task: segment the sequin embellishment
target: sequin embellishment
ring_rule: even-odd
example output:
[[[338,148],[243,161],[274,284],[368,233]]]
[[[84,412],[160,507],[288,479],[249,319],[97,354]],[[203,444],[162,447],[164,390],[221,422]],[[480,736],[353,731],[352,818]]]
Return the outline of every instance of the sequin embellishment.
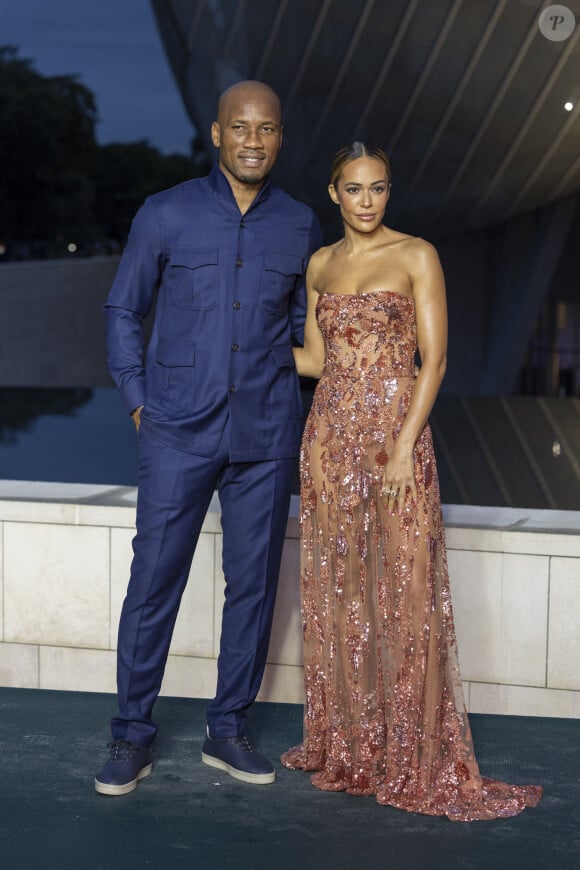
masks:
[[[301,585],[306,700],[303,743],[282,755],[284,766],[315,771],[311,779],[318,789],[376,796],[376,801],[402,809],[464,821],[512,816],[540,801],[540,786],[514,786],[480,776],[474,753],[459,670],[437,473],[431,434],[427,424],[416,443],[414,460],[418,497],[415,509],[400,516],[388,513],[381,493],[382,473],[409,406],[414,382],[414,357],[417,345],[414,301],[389,290],[355,296],[328,292],[318,299],[317,318],[326,346],[326,366],[315,393],[301,448]]]

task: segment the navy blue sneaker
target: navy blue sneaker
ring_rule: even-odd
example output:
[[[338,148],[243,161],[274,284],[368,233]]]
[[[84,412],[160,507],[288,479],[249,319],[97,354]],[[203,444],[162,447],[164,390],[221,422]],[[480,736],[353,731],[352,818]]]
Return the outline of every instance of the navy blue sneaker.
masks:
[[[202,760],[205,764],[225,771],[234,778],[243,782],[254,784],[268,784],[275,781],[275,771],[269,760],[254,750],[246,737],[242,735],[228,738],[210,737],[209,730],[202,748]]]
[[[95,788],[98,793],[115,796],[127,794],[136,789],[139,781],[149,775],[152,770],[152,752],[150,748],[126,741],[115,741],[108,744],[110,751],[109,759],[95,778]]]

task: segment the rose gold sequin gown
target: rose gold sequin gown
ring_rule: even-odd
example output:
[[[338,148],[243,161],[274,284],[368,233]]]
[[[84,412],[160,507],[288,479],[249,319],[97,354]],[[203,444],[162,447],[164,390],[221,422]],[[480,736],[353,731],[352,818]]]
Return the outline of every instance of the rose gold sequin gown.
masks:
[[[388,514],[381,490],[384,467],[408,409],[413,388],[416,327],[413,299],[387,290],[357,295],[323,293],[317,303],[317,318],[326,346],[326,363],[305,429],[301,455],[301,580],[306,700],[303,743],[282,755],[284,766],[317,771],[311,779],[319,789],[375,796],[378,802],[410,811],[467,821],[512,816],[539,802],[541,787],[516,787],[481,777],[474,754],[459,672],[436,463],[428,424],[418,438],[414,454],[418,504],[401,517]]]

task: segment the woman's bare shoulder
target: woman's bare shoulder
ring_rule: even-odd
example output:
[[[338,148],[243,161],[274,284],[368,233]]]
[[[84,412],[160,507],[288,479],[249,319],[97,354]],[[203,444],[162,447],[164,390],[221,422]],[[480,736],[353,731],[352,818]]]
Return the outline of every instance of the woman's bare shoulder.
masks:
[[[435,246],[427,240],[418,236],[409,236],[409,245],[413,247],[415,253],[421,253],[427,256],[437,253]]]
[[[333,255],[336,245],[336,244],[321,247],[315,251],[312,255],[310,259],[310,263],[315,263],[313,264],[318,265],[325,262]]]
[[[407,235],[400,233],[400,249],[409,263],[421,267],[426,267],[431,263],[438,262],[439,259],[437,251],[434,245],[421,237],[415,236]]]
[[[421,237],[408,234],[392,230],[389,230],[389,243],[393,245],[396,244],[400,245],[402,249],[411,251],[414,253],[424,252],[435,250],[434,246],[432,244]]]
[[[313,253],[309,261],[308,268],[309,277],[313,279],[325,268],[333,254],[333,245],[321,247]]]

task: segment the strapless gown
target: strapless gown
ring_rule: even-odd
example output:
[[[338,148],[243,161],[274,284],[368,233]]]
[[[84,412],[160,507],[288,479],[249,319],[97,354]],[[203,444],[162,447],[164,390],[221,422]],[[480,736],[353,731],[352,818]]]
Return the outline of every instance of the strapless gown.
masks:
[[[315,771],[311,782],[320,789],[376,796],[376,801],[405,810],[467,821],[512,816],[539,802],[541,787],[510,785],[481,776],[475,758],[459,671],[437,471],[430,428],[426,424],[413,451],[418,503],[401,516],[389,514],[381,490],[384,468],[409,407],[415,378],[416,322],[413,299],[387,290],[357,295],[324,292],[318,299],[317,318],[326,346],[326,362],[305,428],[300,459],[301,587],[304,646],[305,706],[303,743],[282,755],[284,766]]]

